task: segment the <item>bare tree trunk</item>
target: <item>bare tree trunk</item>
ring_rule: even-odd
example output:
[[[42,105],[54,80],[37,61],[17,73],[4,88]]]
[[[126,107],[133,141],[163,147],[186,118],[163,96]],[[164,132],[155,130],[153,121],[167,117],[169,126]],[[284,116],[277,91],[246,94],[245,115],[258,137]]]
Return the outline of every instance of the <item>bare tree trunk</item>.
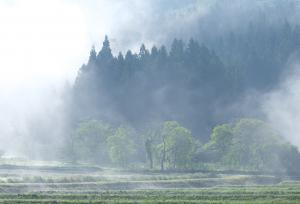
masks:
[[[173,162],[173,169],[176,169],[176,150],[175,150]]]
[[[165,139],[163,136],[163,149],[162,153],[161,166],[161,171],[164,171],[164,165],[166,158],[166,148]]]
[[[150,159],[149,157],[150,163],[150,169],[153,169],[153,162],[152,153]]]
[[[152,140],[148,138],[145,143],[146,150],[148,161],[149,159],[150,169],[154,168],[153,167],[153,153],[152,144]]]

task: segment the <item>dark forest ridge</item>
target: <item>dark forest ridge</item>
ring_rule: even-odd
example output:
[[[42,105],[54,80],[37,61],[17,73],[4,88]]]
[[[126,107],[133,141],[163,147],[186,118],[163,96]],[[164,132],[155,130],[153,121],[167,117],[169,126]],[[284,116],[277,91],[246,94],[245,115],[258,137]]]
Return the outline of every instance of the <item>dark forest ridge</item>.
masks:
[[[263,92],[277,86],[281,75],[285,72],[290,58],[298,54],[300,43],[300,27],[291,25],[286,21],[279,26],[265,25],[256,27],[250,23],[246,33],[233,33],[227,34],[215,40],[211,48],[192,39],[185,44],[182,40],[174,40],[168,52],[165,46],[158,48],[154,46],[149,52],[143,44],[139,53],[133,53],[129,50],[124,57],[121,52],[117,57],[112,55],[107,36],[99,53],[92,49],[88,63],[82,66],[75,82],[73,98],[74,104],[74,115],[72,115],[74,122],[87,118],[102,119],[114,123],[121,123],[125,121],[136,128],[142,128],[153,122],[169,120],[176,120],[190,128],[197,137],[207,140],[212,127],[217,124],[226,122],[239,117],[261,115],[255,107],[247,112],[233,108],[233,104],[238,104],[249,91]],[[255,103],[255,98],[250,102]]]
[[[134,53],[130,50],[124,55],[113,56],[107,35],[102,48],[98,53],[92,48],[88,62],[82,66],[76,79],[72,95],[72,108],[71,115],[74,131],[70,141],[71,160],[78,161],[83,161],[87,160],[104,165],[116,164],[125,167],[148,163],[150,168],[171,169],[204,169],[208,168],[250,170],[266,170],[271,169],[276,172],[296,173],[300,159],[300,155],[297,148],[291,144],[269,125],[260,120],[252,118],[240,118],[257,116],[261,115],[258,104],[254,109],[243,113],[242,108],[233,108],[234,103],[238,107],[238,103],[249,91],[263,92],[277,86],[281,75],[284,73],[291,56],[296,56],[299,49],[300,30],[298,26],[293,27],[286,20],[278,26],[260,26],[254,27],[250,23],[246,33],[231,33],[215,40],[213,49],[192,39],[186,43],[181,40],[175,39],[168,50],[165,46],[158,47],[154,46],[149,50],[142,44],[139,53]],[[260,98],[255,98],[252,102],[257,102]]]

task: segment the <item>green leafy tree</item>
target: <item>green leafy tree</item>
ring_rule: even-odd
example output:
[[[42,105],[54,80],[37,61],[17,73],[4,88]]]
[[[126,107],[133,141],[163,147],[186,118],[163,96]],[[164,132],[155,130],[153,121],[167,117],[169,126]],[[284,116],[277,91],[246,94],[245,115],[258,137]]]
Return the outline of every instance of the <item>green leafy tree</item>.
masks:
[[[161,166],[161,170],[164,170],[166,163],[169,168],[175,168],[184,169],[190,167],[193,154],[195,149],[195,144],[191,132],[185,128],[181,126],[178,122],[174,121],[166,121],[163,125],[160,135],[161,139],[161,144],[159,144],[157,148],[160,153],[159,155],[160,159]]]
[[[109,148],[109,154],[110,158],[113,163],[122,167],[127,167],[135,152],[135,146],[133,141],[130,137],[132,133],[131,129],[127,127],[119,127],[116,131],[114,135],[111,136],[107,139]]]
[[[233,132],[231,127],[229,124],[226,124],[222,125],[216,126],[213,130],[210,141],[203,147],[207,150],[216,155],[214,156],[217,157],[217,161],[221,161],[226,154],[229,150],[231,148],[233,136]]]
[[[266,168],[270,163],[278,163],[278,154],[275,154],[278,145],[282,144],[284,140],[270,127],[262,121],[255,119],[240,119],[235,125],[233,129],[234,138],[233,139],[233,143],[228,154],[227,160],[231,163],[245,168],[262,169]]]
[[[239,120],[232,124],[226,124],[215,127],[211,136],[211,140],[205,145],[205,151],[212,152],[219,159],[210,161],[213,162],[217,161],[229,166],[236,168],[251,170],[264,170],[281,171],[285,169],[289,170],[298,168],[297,164],[300,160],[300,156],[297,148],[291,145],[272,128],[264,122],[260,120],[248,118],[244,118]]]
[[[75,153],[76,153],[80,160],[86,161],[90,161],[100,163],[107,163],[109,160],[106,141],[108,137],[112,135],[113,133],[112,129],[109,124],[104,123],[100,121],[95,120],[91,120],[80,123],[78,127],[75,131],[72,141],[72,145]]]

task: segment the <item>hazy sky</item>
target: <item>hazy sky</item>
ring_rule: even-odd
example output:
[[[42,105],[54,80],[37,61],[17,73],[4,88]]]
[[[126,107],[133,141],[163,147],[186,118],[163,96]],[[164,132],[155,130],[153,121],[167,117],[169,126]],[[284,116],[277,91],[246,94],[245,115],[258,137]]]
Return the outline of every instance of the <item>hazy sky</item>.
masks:
[[[207,0],[189,0],[185,1],[175,0],[153,0],[149,1],[133,0],[15,0],[0,0],[0,54],[1,58],[0,63],[0,91],[7,91],[19,87],[36,87],[37,83],[40,86],[61,80],[67,76],[74,77],[78,68],[86,61],[91,47],[94,44],[99,51],[104,35],[106,34],[110,35],[113,51],[123,50],[133,48],[137,42],[155,43],[164,32],[163,28],[170,30],[174,22],[178,25],[183,19],[181,15],[175,15],[174,12],[180,10],[186,14],[196,10],[188,7],[191,5],[196,5],[195,2],[207,2]],[[170,15],[173,21],[166,20]],[[183,9],[188,8],[190,9],[187,11]],[[173,19],[177,17],[176,21]]]
[[[28,133],[28,124],[32,119],[43,115],[49,118],[49,114],[54,112],[60,101],[58,97],[60,88],[68,79],[73,79],[76,74],[78,69],[88,56],[88,51],[92,44],[89,34],[86,15],[79,5],[73,4],[67,1],[57,0],[0,0],[0,110],[1,114],[0,119],[0,138],[2,142],[1,148],[16,149],[19,143],[24,139]]]
[[[0,54],[1,58],[0,63],[0,87],[1,91],[8,91],[8,89],[15,88],[19,86],[35,86],[38,81],[40,84],[47,83],[53,79],[60,79],[72,71],[80,66],[86,56],[86,51],[90,45],[87,28],[83,11],[78,6],[59,0],[44,1],[38,0],[10,0],[0,1]]]

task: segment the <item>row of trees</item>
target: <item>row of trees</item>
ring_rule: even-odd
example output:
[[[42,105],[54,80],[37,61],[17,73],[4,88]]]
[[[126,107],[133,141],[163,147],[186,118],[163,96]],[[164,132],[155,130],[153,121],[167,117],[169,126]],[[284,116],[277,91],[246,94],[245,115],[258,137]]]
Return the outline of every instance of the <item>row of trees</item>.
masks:
[[[168,121],[164,123],[156,129],[147,131],[141,136],[133,129],[127,126],[122,126],[115,128],[108,124],[100,121],[91,120],[80,123],[76,130],[70,139],[66,148],[65,151],[67,158],[73,162],[89,162],[104,165],[114,165],[122,167],[126,167],[135,164],[148,162],[149,166],[151,169],[159,165],[162,170],[166,168],[190,168],[192,156],[195,150],[195,143],[190,131],[183,127],[175,121]]]
[[[297,147],[290,144],[281,136],[265,123],[263,121],[252,119],[241,119],[234,123],[221,125],[214,128],[209,142],[203,146],[204,154],[214,162],[218,162],[224,165],[234,167],[245,169],[260,170],[269,170],[280,171],[284,169],[295,173],[300,166],[300,155]]]
[[[108,124],[100,121],[92,120],[80,123],[69,142],[68,151],[68,158],[75,162],[88,162],[105,166],[111,166],[112,165],[127,168],[131,166],[146,166],[151,169],[182,169],[189,170],[211,165],[229,169],[252,170],[271,170],[278,171],[287,170],[294,173],[299,167],[300,161],[300,155],[296,147],[288,143],[269,126],[262,121],[254,119],[241,119],[233,123],[216,126],[213,130],[210,139],[207,143],[203,144],[193,136],[190,131],[175,121],[168,121],[146,130],[139,132],[127,126],[123,126],[115,128]]]

